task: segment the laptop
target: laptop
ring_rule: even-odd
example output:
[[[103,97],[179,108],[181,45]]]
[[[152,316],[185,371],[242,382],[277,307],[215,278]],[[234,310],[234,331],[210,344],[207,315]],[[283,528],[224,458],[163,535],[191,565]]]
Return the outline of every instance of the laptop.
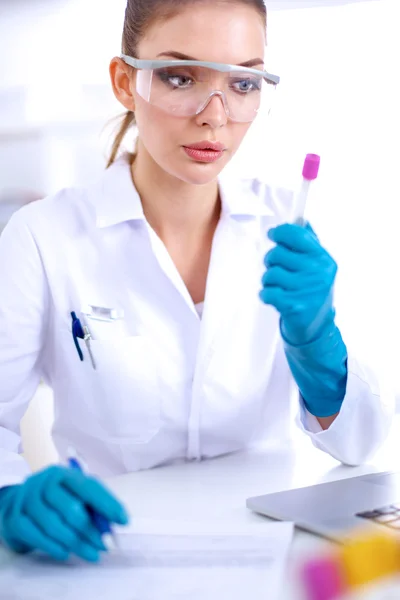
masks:
[[[343,543],[358,529],[365,529],[366,525],[381,531],[382,527],[393,532],[400,531],[400,472],[384,472],[359,476],[261,496],[248,498],[246,502],[247,507],[255,512],[277,520],[292,521],[299,528],[316,534],[338,543]]]

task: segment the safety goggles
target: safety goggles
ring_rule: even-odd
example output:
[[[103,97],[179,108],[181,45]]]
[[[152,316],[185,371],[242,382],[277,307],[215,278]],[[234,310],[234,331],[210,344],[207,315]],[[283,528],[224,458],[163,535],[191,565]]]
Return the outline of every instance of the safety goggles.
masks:
[[[273,95],[280,78],[265,71],[221,63],[190,60],[141,60],[122,54],[121,57],[124,62],[137,70],[136,79],[136,90],[145,101],[169,114],[181,117],[197,116],[205,109],[215,95],[220,98],[229,119],[236,122],[252,122],[261,108],[270,109]]]

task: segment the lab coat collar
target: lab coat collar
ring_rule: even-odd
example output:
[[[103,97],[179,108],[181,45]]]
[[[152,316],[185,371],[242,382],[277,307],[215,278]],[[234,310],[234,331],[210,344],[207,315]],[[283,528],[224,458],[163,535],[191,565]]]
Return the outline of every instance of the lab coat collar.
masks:
[[[129,161],[127,155],[123,155],[110,167],[105,172],[97,183],[93,187],[90,194],[92,204],[94,205],[96,217],[96,226],[99,228],[107,227],[131,220],[144,220],[145,218],[140,198],[132,179]]]
[[[90,199],[95,209],[96,221],[96,226],[100,228],[107,227],[131,220],[145,220],[141,199],[134,185],[127,155],[123,155],[104,173],[99,181],[91,188]],[[265,202],[265,196],[260,189],[265,185],[256,179],[241,179],[233,178],[232,174],[228,175],[224,174],[219,176],[218,180],[221,197],[223,215],[232,216],[270,216],[275,213]]]

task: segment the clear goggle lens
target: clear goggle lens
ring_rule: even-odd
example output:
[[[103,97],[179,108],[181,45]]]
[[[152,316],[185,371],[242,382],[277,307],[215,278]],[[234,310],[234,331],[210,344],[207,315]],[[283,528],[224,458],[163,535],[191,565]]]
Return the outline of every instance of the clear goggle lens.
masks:
[[[223,73],[204,67],[171,66],[151,70],[147,69],[138,70],[136,76],[136,85],[137,91],[144,100],[169,114],[182,117],[193,116],[202,112],[214,96],[219,96],[230,119],[237,122],[250,122],[254,120],[261,108],[265,110],[270,110],[273,96],[276,86],[273,82],[266,81],[263,76],[239,70],[227,73]]]

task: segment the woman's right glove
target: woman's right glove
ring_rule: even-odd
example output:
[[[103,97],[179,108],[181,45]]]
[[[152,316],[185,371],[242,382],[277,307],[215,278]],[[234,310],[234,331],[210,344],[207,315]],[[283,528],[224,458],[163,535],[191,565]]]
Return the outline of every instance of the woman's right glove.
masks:
[[[35,550],[42,551],[57,560],[66,561],[72,553],[89,562],[98,562],[101,551],[107,550],[97,529],[93,523],[88,509],[92,509],[102,515],[111,523],[126,525],[129,519],[123,507],[101,483],[79,471],[59,466],[52,466],[28,478],[24,483],[0,489],[0,541],[10,549],[18,553],[25,553]]]

